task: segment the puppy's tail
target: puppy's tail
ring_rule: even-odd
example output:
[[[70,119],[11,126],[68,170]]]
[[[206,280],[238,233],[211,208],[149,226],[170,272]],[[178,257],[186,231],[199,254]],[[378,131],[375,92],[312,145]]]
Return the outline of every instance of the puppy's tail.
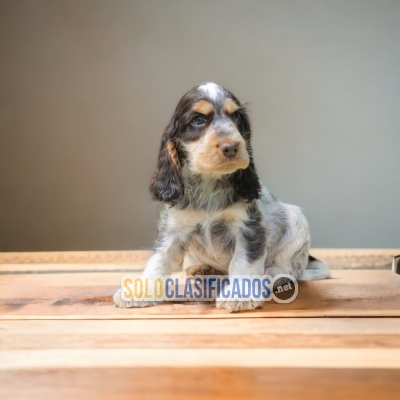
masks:
[[[310,255],[309,255],[307,268],[302,273],[298,281],[308,281],[328,279],[331,278],[330,273],[328,269],[324,263]]]

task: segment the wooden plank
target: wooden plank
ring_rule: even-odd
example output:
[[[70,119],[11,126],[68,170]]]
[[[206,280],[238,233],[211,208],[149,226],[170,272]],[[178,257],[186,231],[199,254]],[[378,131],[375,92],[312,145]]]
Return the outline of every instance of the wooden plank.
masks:
[[[57,264],[84,264],[89,269],[92,264],[115,264],[136,265],[141,263],[142,267],[152,252],[148,250],[135,250],[133,251],[82,251],[60,252],[0,252],[0,270],[1,271],[12,268],[17,268],[17,264],[50,264],[48,269],[61,269]],[[371,269],[390,268],[393,257],[400,254],[400,248],[384,249],[320,249],[316,248],[311,250],[311,254],[325,262],[330,269]],[[1,264],[10,264],[4,268]],[[33,271],[36,267],[31,265]]]
[[[114,334],[99,334],[91,336],[63,335],[45,334],[32,336],[28,340],[27,336],[2,336],[1,351],[11,350],[68,349],[83,349],[87,348],[104,349],[111,348],[115,349],[134,348],[165,349],[257,349],[269,349],[283,348],[290,349],[296,348],[345,349],[396,349],[400,348],[400,335],[370,335],[360,334],[354,335],[332,334],[318,335],[290,333],[283,336],[276,334],[193,334],[189,335],[179,334],[139,334],[128,336],[124,334],[118,333]]]
[[[273,318],[267,321],[258,319],[232,320],[183,320],[59,321],[0,321],[0,329],[2,340],[0,365],[4,366],[0,373],[0,395],[5,398],[20,399],[56,398],[60,400],[72,398],[131,399],[133,394],[141,398],[173,399],[246,398],[267,398],[271,396],[286,399],[320,399],[355,398],[354,393],[364,399],[396,399],[400,388],[398,378],[399,370],[391,363],[392,357],[399,361],[398,350],[368,352],[369,336],[379,334],[399,334],[400,320],[392,318],[356,319],[347,318],[305,319],[300,318],[288,319]],[[164,348],[174,343],[160,344],[148,353],[148,346],[139,343],[139,352],[131,350],[136,345],[128,340],[132,335],[137,337],[158,333],[160,338],[165,334],[169,334],[171,341],[178,332],[185,333],[191,347],[194,333],[213,335],[214,345],[219,347],[227,339],[233,339],[237,333],[255,332],[260,339],[264,333],[275,334],[282,344],[271,352],[267,349],[253,348],[237,352],[240,342],[231,341],[233,348],[221,353],[203,344],[205,348],[188,354],[187,348],[177,352],[175,346],[166,352]],[[365,332],[365,341],[349,352],[344,348],[331,349],[326,352],[312,352],[319,345],[312,340],[316,333],[323,340],[336,333],[347,337]],[[295,333],[310,338],[309,346],[303,349],[287,349],[286,335]],[[13,335],[16,339],[15,349],[24,343],[28,350],[36,347],[42,339],[41,349],[55,349],[55,351],[10,351],[6,344]],[[111,341],[103,346],[96,342],[96,336],[101,338],[104,333],[109,335]],[[118,333],[125,337],[116,352],[117,338],[113,341],[111,337]],[[58,351],[59,337],[64,337],[67,341],[64,351]],[[73,342],[72,349],[84,344],[91,351],[70,352]],[[273,367],[252,367],[257,362],[274,364]],[[85,342],[83,336],[94,338],[92,343]],[[178,361],[189,365],[174,367]],[[207,366],[197,367],[192,365],[203,363]],[[140,367],[128,366],[140,362]],[[163,367],[153,366],[164,362]],[[44,332],[49,336],[40,338]],[[311,364],[319,367],[304,367]],[[226,363],[228,367],[217,366]],[[96,351],[99,347],[105,351]],[[78,362],[85,359],[83,365]],[[125,366],[121,367],[121,358]]]
[[[145,262],[151,254],[150,250],[133,250],[131,251],[74,251],[52,252],[0,252],[0,264],[93,264],[116,263],[121,263],[126,264],[140,262]]]
[[[14,350],[40,350],[45,349],[49,350],[64,349],[118,349],[131,348],[166,349],[269,349],[283,348],[290,349],[296,348],[343,349],[349,348],[354,349],[400,349],[400,333],[396,335],[380,334],[367,335],[363,334],[307,334],[289,333],[284,335],[278,334],[255,334],[248,332],[244,334],[223,334],[219,333],[205,334],[183,334],[179,333],[169,334],[160,334],[156,333],[150,334],[139,333],[128,335],[121,333],[105,334],[101,333],[90,335],[43,333],[32,336],[24,335],[1,335],[1,351]]]
[[[400,248],[386,249],[320,249],[316,248],[309,251],[315,257],[324,261],[330,270],[339,269],[390,269],[391,267],[393,257],[400,254]]]
[[[244,319],[235,320],[229,319],[189,319],[183,320],[175,319],[161,320],[157,319],[143,320],[66,320],[55,321],[49,320],[0,320],[0,334],[2,338],[9,336],[19,336],[29,338],[35,335],[74,335],[78,338],[85,335],[92,336],[103,334],[111,335],[116,334],[122,334],[128,336],[135,335],[150,334],[182,334],[186,335],[197,334],[209,335],[266,334],[277,334],[282,336],[294,333],[301,335],[313,334],[324,335],[356,335],[360,334],[371,335],[400,335],[400,318],[337,318],[294,318]],[[44,346],[49,344],[44,342]]]
[[[227,367],[234,366],[238,367],[299,368],[349,368],[400,369],[400,348],[381,349],[367,348],[362,349],[344,348],[296,348],[292,349],[280,348],[213,349],[207,348],[195,349],[187,348],[183,349],[169,348],[157,349],[145,348],[147,349],[127,348],[119,349],[111,348],[79,349],[49,349],[3,350],[0,354],[0,371],[6,371],[26,369],[90,368],[99,368],[112,367],[116,368],[135,367]]]
[[[24,263],[18,264],[0,264],[0,275],[27,274],[52,274],[52,275],[60,273],[77,273],[116,272],[139,272],[143,271],[145,264],[145,260],[137,260],[129,263],[61,263],[25,264]]]
[[[278,304],[271,301],[265,303],[262,309],[240,313],[229,313],[210,304],[189,305],[182,303],[164,303],[155,307],[136,309],[121,309],[113,306],[111,296],[117,287],[123,274],[118,273],[69,274],[47,275],[7,275],[2,277],[0,287],[0,319],[35,319],[39,318],[66,319],[88,318],[93,319],[159,318],[236,318],[259,317],[284,317],[371,316],[400,316],[400,276],[390,271],[338,271],[332,273],[333,279],[320,281],[300,283],[298,297],[290,304]]]
[[[236,400],[240,399],[321,400],[353,399],[372,400],[388,400],[397,399],[400,388],[399,371],[394,369],[274,368],[241,368],[235,367],[217,368],[181,368],[114,368],[109,367],[84,369],[80,368],[41,370],[6,371],[0,377],[0,394],[2,398],[17,400],[38,400],[47,399],[68,400],[72,399],[129,400],[133,398],[167,400],[204,400],[223,399]]]
[[[366,318],[360,319],[338,318],[315,319],[301,318],[286,319],[272,318],[267,321],[259,319],[243,319],[236,321],[227,319],[201,320],[119,320],[110,322],[102,320],[64,320],[55,322],[43,320],[20,321],[22,320],[0,321],[1,349],[70,348],[136,347],[143,348],[169,347],[184,348],[218,347],[225,348],[278,347],[369,347],[400,347],[400,319],[390,318]]]
[[[193,320],[153,320],[97,321],[58,321],[55,325],[54,321],[0,321],[1,350],[43,349],[126,348],[190,349],[197,348],[323,348],[400,348],[400,319],[386,318],[372,319],[368,318],[360,319],[337,318],[331,319],[282,319],[272,318],[266,322],[260,319],[232,320]]]
[[[76,263],[63,253],[53,259],[45,252],[46,264],[0,264],[0,398],[31,399],[56,398],[60,400],[75,398],[117,399],[211,399],[272,398],[306,400],[349,398],[397,400],[400,389],[400,318],[385,318],[381,315],[400,316],[400,277],[388,271],[333,271],[333,280],[301,283],[298,299],[289,305],[266,303],[263,309],[247,313],[231,314],[208,305],[165,304],[147,309],[118,309],[111,304],[111,297],[126,269],[141,269],[149,253],[120,255],[113,253],[90,255],[75,254]],[[332,258],[356,269],[360,263],[372,268],[382,268],[381,261],[387,260],[389,248],[381,253],[375,251],[376,260],[368,265],[363,260],[365,249],[352,254],[359,264],[349,264],[347,249],[339,258],[339,251]],[[308,315],[315,317],[332,315],[336,318],[303,318]],[[343,318],[344,315],[366,317],[362,318]],[[44,260],[33,255],[30,260]],[[367,318],[368,314],[380,318]]]

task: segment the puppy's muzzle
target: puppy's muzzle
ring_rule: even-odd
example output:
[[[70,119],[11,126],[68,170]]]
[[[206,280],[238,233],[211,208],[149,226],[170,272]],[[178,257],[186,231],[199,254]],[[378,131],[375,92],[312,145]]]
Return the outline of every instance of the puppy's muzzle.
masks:
[[[219,147],[222,153],[226,158],[230,159],[234,158],[237,154],[239,150],[239,143],[235,142],[225,142],[221,144],[220,143]]]

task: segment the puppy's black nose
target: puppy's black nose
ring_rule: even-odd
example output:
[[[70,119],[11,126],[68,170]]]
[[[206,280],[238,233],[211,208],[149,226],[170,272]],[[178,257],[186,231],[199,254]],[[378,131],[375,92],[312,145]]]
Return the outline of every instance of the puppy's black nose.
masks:
[[[235,157],[238,152],[238,144],[235,142],[227,142],[220,144],[220,148],[224,156],[228,158],[232,158]]]

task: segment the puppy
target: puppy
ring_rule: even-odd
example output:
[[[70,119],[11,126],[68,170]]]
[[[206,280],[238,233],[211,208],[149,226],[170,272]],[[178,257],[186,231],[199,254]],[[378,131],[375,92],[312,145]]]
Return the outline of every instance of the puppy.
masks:
[[[153,198],[166,204],[159,223],[158,235],[153,252],[144,270],[144,277],[165,276],[183,266],[190,273],[220,273],[233,275],[268,275],[289,274],[298,280],[314,280],[330,278],[329,272],[323,263],[309,256],[310,236],[307,220],[299,207],[282,203],[260,183],[253,160],[250,122],[244,107],[231,92],[214,83],[203,83],[186,93],[179,102],[162,138],[157,169],[151,181],[150,188]],[[217,298],[216,306],[232,312],[255,309],[263,304],[259,301],[242,301]],[[152,301],[122,301],[120,288],[114,295],[115,304],[120,307],[139,307],[157,305]]]

